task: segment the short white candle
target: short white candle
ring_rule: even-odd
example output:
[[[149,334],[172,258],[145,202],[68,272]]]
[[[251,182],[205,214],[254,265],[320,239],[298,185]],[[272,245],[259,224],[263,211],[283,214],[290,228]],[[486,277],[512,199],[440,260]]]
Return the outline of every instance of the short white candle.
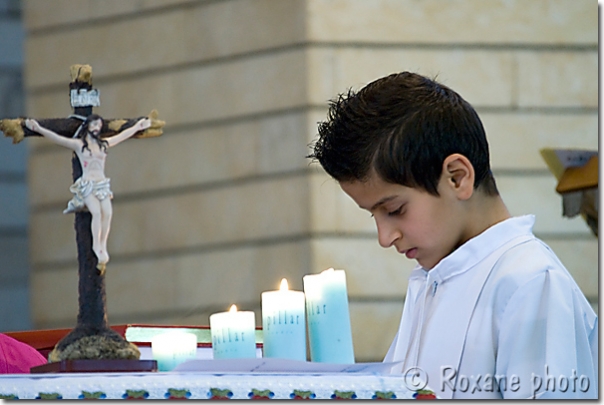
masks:
[[[151,341],[153,359],[157,361],[159,371],[170,371],[175,368],[178,364],[196,357],[197,343],[197,336],[192,333],[177,331],[173,331],[154,336]]]
[[[212,340],[213,356],[216,359],[239,358],[256,358],[255,327],[255,315],[253,311],[238,311],[236,306],[233,304],[228,312],[215,313],[209,316]]]
[[[307,275],[303,277],[304,289],[306,300],[306,312],[308,320],[308,330],[311,361],[346,364],[354,364],[354,357],[345,272],[331,268],[319,274]]]
[[[280,290],[261,293],[262,305],[263,345],[263,357],[281,358],[306,361],[306,333],[305,310],[305,297],[302,291],[289,290],[287,280],[283,278],[280,286]]]

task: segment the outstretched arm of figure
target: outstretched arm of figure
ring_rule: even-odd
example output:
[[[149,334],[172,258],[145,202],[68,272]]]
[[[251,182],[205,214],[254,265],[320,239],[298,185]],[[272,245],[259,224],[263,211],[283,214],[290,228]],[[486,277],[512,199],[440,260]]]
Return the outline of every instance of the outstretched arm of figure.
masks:
[[[128,128],[116,135],[105,139],[110,147],[114,146],[131,137],[137,133],[137,132],[142,131],[150,127],[152,121],[148,118],[143,118],[138,121],[132,126]]]
[[[79,147],[80,143],[78,139],[69,138],[59,135],[53,131],[41,126],[36,120],[32,119],[26,119],[25,124],[27,128],[42,135],[55,143],[59,145],[70,149],[75,150]]]

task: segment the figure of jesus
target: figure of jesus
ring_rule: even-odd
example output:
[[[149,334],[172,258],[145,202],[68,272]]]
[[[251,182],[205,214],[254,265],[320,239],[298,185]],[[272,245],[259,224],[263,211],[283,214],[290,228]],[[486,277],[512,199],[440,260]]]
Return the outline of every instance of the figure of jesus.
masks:
[[[93,250],[98,259],[98,268],[103,270],[109,259],[107,248],[107,240],[111,224],[112,210],[111,200],[113,196],[110,187],[110,179],[105,176],[105,162],[107,154],[107,148],[112,147],[133,136],[138,132],[147,129],[151,124],[151,120],[147,118],[140,119],[132,126],[113,136],[102,139],[100,135],[104,120],[99,115],[91,114],[86,119],[71,139],[63,136],[41,126],[35,119],[27,119],[24,124],[31,130],[41,135],[59,145],[71,149],[76,153],[82,168],[82,174],[69,189],[75,196],[68,202],[68,206],[63,213],[67,213],[88,210],[91,214],[91,230],[93,242]]]

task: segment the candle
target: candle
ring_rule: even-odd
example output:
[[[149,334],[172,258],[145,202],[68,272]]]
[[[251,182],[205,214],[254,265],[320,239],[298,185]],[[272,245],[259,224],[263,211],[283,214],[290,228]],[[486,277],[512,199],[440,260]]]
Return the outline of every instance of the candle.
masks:
[[[185,361],[196,357],[197,343],[197,336],[191,333],[176,331],[169,332],[154,336],[151,340],[152,350],[152,358],[158,362],[158,371],[171,371],[179,364]]]
[[[279,290],[261,293],[262,307],[263,345],[263,357],[281,358],[306,361],[306,333],[305,310],[305,298],[303,292],[289,290],[287,280],[283,277]]]
[[[212,341],[213,355],[215,359],[240,358],[256,358],[255,327],[255,315],[253,311],[237,311],[236,305],[232,305],[228,312],[216,313],[209,316]]]
[[[306,300],[306,311],[308,322],[308,330],[311,361],[345,364],[354,364],[354,354],[347,293],[345,271],[331,268],[319,274],[303,276],[304,289]]]

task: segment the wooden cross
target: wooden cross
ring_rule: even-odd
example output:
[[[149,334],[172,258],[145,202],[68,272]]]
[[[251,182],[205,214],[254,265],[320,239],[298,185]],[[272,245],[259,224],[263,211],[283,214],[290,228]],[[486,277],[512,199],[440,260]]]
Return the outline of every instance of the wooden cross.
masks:
[[[87,211],[77,211],[75,215],[75,228],[78,251],[79,277],[78,291],[79,295],[79,310],[76,327],[59,342],[49,356],[49,361],[92,359],[138,359],[140,355],[139,349],[109,327],[106,307],[105,268],[104,264],[100,265],[98,258],[92,248],[91,214]],[[71,73],[70,94],[74,114],[67,118],[43,119],[37,120],[41,126],[67,138],[72,138],[81,126],[84,119],[92,114],[93,107],[99,105],[98,91],[92,88],[92,68],[88,65],[73,65],[70,69]],[[26,127],[26,118],[0,119],[0,130],[13,139],[13,143],[17,143],[29,136],[42,136]],[[108,138],[134,126],[142,117],[132,119],[103,119],[103,126],[101,130],[101,138]],[[163,132],[164,121],[158,120],[155,109],[150,115],[151,126],[137,133],[132,137],[141,138],[160,136]],[[72,169],[74,182],[82,176],[82,166],[74,151],[72,158]]]

